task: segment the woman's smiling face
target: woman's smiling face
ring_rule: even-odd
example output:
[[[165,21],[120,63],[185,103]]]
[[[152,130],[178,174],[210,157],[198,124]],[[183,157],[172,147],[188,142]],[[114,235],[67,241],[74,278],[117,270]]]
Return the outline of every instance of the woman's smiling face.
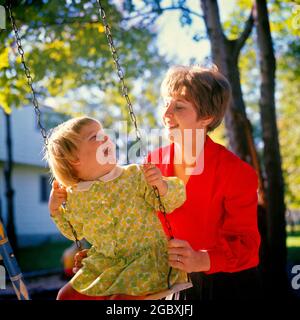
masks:
[[[163,119],[164,125],[170,138],[176,130],[180,130],[182,137],[185,129],[190,129],[194,132],[197,129],[206,129],[210,121],[213,119],[209,117],[203,119],[199,118],[194,104],[187,100],[181,96],[175,97],[171,97],[167,96],[169,97],[164,97],[164,102]]]

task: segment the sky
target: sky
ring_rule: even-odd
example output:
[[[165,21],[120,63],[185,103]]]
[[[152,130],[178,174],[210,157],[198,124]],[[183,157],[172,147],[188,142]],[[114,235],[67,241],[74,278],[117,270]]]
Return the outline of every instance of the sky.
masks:
[[[209,56],[210,52],[210,46],[208,40],[202,40],[199,42],[193,41],[193,36],[197,33],[205,34],[205,27],[203,21],[200,17],[193,17],[193,25],[182,27],[179,21],[180,11],[166,11],[157,21],[156,26],[158,33],[158,47],[161,54],[171,58],[174,64],[190,64],[191,59],[196,58],[194,63],[199,64],[203,63],[206,56]],[[226,19],[235,7],[236,0],[218,0],[221,19]],[[200,0],[187,0],[188,7],[192,10],[200,14],[202,14],[200,6]]]

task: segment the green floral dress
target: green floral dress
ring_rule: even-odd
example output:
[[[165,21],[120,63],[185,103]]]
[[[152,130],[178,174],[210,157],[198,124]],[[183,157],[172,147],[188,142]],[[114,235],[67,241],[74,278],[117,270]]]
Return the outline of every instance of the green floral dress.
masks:
[[[88,187],[68,189],[68,199],[65,207],[60,209],[62,213],[52,218],[59,229],[68,239],[75,240],[68,221],[71,223],[77,234],[78,239],[85,238],[92,246],[88,252],[88,256],[82,262],[83,266],[70,281],[72,287],[77,291],[83,294],[93,296],[105,296],[114,294],[143,295],[157,292],[167,289],[167,278],[169,270],[167,246],[167,238],[155,211],[159,209],[159,205],[152,188],[148,185],[140,168],[136,164],[122,167],[121,174],[117,177],[106,182],[99,180],[86,183]],[[168,182],[168,192],[161,199],[168,213],[183,204],[186,196],[184,183],[176,177],[163,178]],[[171,275],[171,284],[187,281],[185,272],[173,269]]]

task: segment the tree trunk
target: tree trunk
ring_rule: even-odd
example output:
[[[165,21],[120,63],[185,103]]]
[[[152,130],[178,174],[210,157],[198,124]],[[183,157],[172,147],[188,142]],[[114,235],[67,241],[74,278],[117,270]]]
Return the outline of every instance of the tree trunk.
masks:
[[[243,100],[240,82],[240,76],[237,63],[236,42],[227,40],[223,32],[220,20],[218,4],[216,0],[201,0],[201,3],[206,27],[209,39],[210,39],[212,56],[213,61],[229,81],[232,87],[232,100],[225,116],[225,124],[229,140],[230,148],[242,159],[251,163],[249,148],[247,142],[245,124],[247,120],[245,109],[245,105]]]
[[[269,291],[278,295],[279,292],[286,293],[287,286],[286,267],[286,242],[285,219],[284,186],[281,164],[281,160],[277,126],[276,121],[275,98],[275,77],[276,63],[272,41],[271,31],[270,30],[266,0],[256,1],[255,20],[257,28],[257,41],[259,49],[260,71],[261,76],[260,95],[260,100],[259,102],[264,145],[264,162],[267,180],[267,200],[268,204],[267,211],[267,217],[268,223],[267,228],[268,250],[268,256],[270,272],[269,283],[269,287],[274,290]]]
[[[7,219],[7,235],[9,239],[11,245],[16,255],[18,250],[17,239],[15,230],[14,215],[14,203],[13,199],[14,195],[14,191],[12,185],[12,172],[13,168],[12,147],[11,124],[11,119],[10,115],[4,112],[5,113],[6,127],[6,137],[7,155],[7,159],[4,166],[5,183],[6,187],[7,207],[8,218]]]

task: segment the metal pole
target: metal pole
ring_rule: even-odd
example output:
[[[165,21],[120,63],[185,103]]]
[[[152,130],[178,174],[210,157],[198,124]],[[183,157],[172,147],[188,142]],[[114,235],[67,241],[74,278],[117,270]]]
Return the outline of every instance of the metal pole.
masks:
[[[2,221],[0,221],[0,255],[1,255],[8,273],[14,289],[17,296],[18,300],[30,300],[28,292],[25,284],[23,280],[23,277],[12,249],[8,239],[6,235]]]

